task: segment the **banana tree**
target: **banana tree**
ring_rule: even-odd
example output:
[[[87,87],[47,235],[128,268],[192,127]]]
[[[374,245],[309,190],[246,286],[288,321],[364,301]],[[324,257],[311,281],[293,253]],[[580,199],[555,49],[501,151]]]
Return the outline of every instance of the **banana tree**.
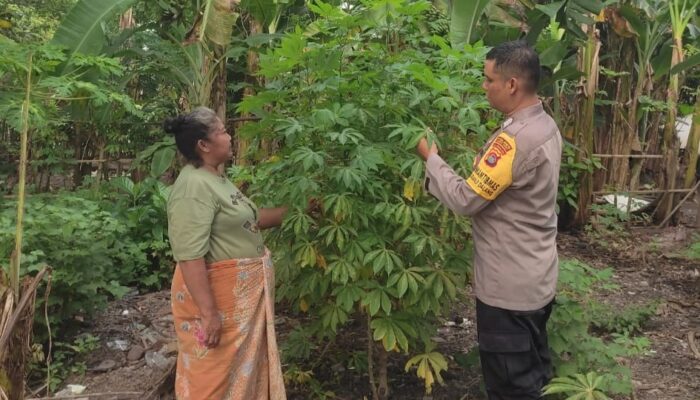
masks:
[[[591,24],[586,27],[588,38],[584,47],[580,48],[579,59],[579,67],[583,75],[581,79],[581,95],[578,105],[575,133],[576,142],[580,150],[577,155],[577,161],[592,158],[594,146],[594,133],[595,127],[594,120],[596,93],[598,88],[599,70],[599,58],[601,43],[595,24]],[[591,173],[584,173],[581,179],[579,189],[577,215],[576,219],[578,223],[583,224],[588,220],[589,212],[589,206],[593,188]]]
[[[663,135],[662,149],[665,161],[664,170],[662,174],[664,190],[675,190],[678,171],[678,153],[679,147],[675,132],[675,128],[677,112],[677,104],[679,92],[679,74],[672,70],[669,75],[669,83],[667,99],[667,115]],[[683,62],[685,57],[683,37],[691,19],[695,14],[700,0],[671,0],[668,5],[671,22],[673,48],[671,68]],[[671,193],[666,193],[661,199],[658,210],[659,210],[658,218],[665,221],[672,211],[675,196]]]
[[[666,2],[657,1],[653,5],[640,8],[635,8],[629,5],[624,5],[618,9],[610,10],[615,13],[613,23],[631,28],[630,35],[633,39],[636,51],[636,82],[627,106],[620,104],[621,112],[626,109],[626,122],[622,124],[623,132],[614,132],[615,137],[622,141],[622,145],[613,147],[613,152],[617,154],[629,154],[635,142],[639,144],[638,150],[643,150],[642,146],[646,141],[646,126],[647,110],[640,110],[640,99],[644,96],[650,96],[653,85],[662,72],[660,67],[655,70],[651,65],[659,64],[656,60],[663,59],[664,53],[660,51],[667,39],[668,23]],[[636,189],[643,164],[643,159],[634,160],[630,171],[629,160],[624,158],[613,160],[611,169],[612,173],[611,182],[617,186],[623,186],[627,180],[628,172],[630,172],[629,186],[632,191]]]
[[[81,0],[71,9],[61,22],[50,43],[65,48],[67,52],[66,60],[53,75],[67,77],[78,77],[89,85],[72,93],[82,99],[68,103],[66,107],[72,118],[74,131],[71,138],[74,148],[74,158],[83,160],[87,142],[96,142],[102,155],[106,144],[106,133],[110,124],[127,113],[137,114],[138,110],[127,95],[114,95],[107,101],[102,101],[89,94],[98,84],[109,87],[113,93],[123,92],[127,81],[117,82],[113,79],[105,80],[105,75],[122,74],[117,62],[110,65],[99,64],[87,65],[81,62],[74,62],[75,59],[89,60],[89,56],[114,55],[115,51],[108,38],[104,24],[113,19],[131,7],[137,0]],[[81,184],[83,175],[87,172],[82,164],[75,164],[73,177],[76,185]]]

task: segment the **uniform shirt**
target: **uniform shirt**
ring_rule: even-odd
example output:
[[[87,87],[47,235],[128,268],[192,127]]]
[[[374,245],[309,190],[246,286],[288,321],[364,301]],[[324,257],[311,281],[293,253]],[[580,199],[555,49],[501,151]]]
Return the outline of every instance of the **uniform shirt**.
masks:
[[[247,198],[225,177],[217,176],[203,169],[188,165],[183,168],[171,190],[167,205],[169,237],[174,257],[178,262],[203,258],[207,264],[223,260],[238,258],[254,258],[264,255],[263,239],[257,224],[257,207]]]
[[[430,193],[457,214],[472,216],[472,232],[474,244],[474,288],[476,297],[488,305],[510,310],[529,311],[542,308],[554,298],[558,273],[558,257],[556,248],[557,216],[555,211],[562,147],[562,138],[554,121],[545,111],[540,103],[514,113],[490,139],[475,160],[473,171],[466,181],[461,177],[436,154],[430,155],[426,165],[426,186]]]

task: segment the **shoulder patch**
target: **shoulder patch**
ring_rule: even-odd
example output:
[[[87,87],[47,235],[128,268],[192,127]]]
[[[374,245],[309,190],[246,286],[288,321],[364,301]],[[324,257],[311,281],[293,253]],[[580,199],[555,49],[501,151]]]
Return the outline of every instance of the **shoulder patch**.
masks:
[[[514,139],[509,136],[506,132],[501,132],[492,142],[488,148],[483,153],[483,157],[479,160],[472,173],[467,179],[467,183],[472,189],[476,193],[487,200],[493,200],[512,183],[512,172],[516,149],[516,144]]]

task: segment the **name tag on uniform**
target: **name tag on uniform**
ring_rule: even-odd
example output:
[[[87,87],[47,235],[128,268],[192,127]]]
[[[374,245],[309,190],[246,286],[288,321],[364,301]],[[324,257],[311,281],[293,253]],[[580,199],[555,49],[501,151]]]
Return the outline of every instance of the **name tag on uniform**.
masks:
[[[513,118],[507,118],[502,124],[502,130],[503,130],[507,127],[513,123]]]

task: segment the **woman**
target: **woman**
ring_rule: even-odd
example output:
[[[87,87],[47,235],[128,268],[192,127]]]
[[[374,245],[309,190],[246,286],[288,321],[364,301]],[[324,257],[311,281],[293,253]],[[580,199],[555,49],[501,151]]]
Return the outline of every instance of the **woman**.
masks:
[[[274,328],[274,273],[268,250],[264,246],[260,230],[281,225],[286,208],[259,209],[219,172],[219,167],[232,157],[231,138],[222,122],[211,109],[200,107],[190,113],[169,119],[164,124],[164,129],[175,136],[176,145],[188,163],[182,170],[172,188],[168,203],[168,228],[173,255],[177,262],[171,290],[172,307],[179,348],[176,381],[176,397],[180,400],[208,399],[273,400],[286,399]]]

